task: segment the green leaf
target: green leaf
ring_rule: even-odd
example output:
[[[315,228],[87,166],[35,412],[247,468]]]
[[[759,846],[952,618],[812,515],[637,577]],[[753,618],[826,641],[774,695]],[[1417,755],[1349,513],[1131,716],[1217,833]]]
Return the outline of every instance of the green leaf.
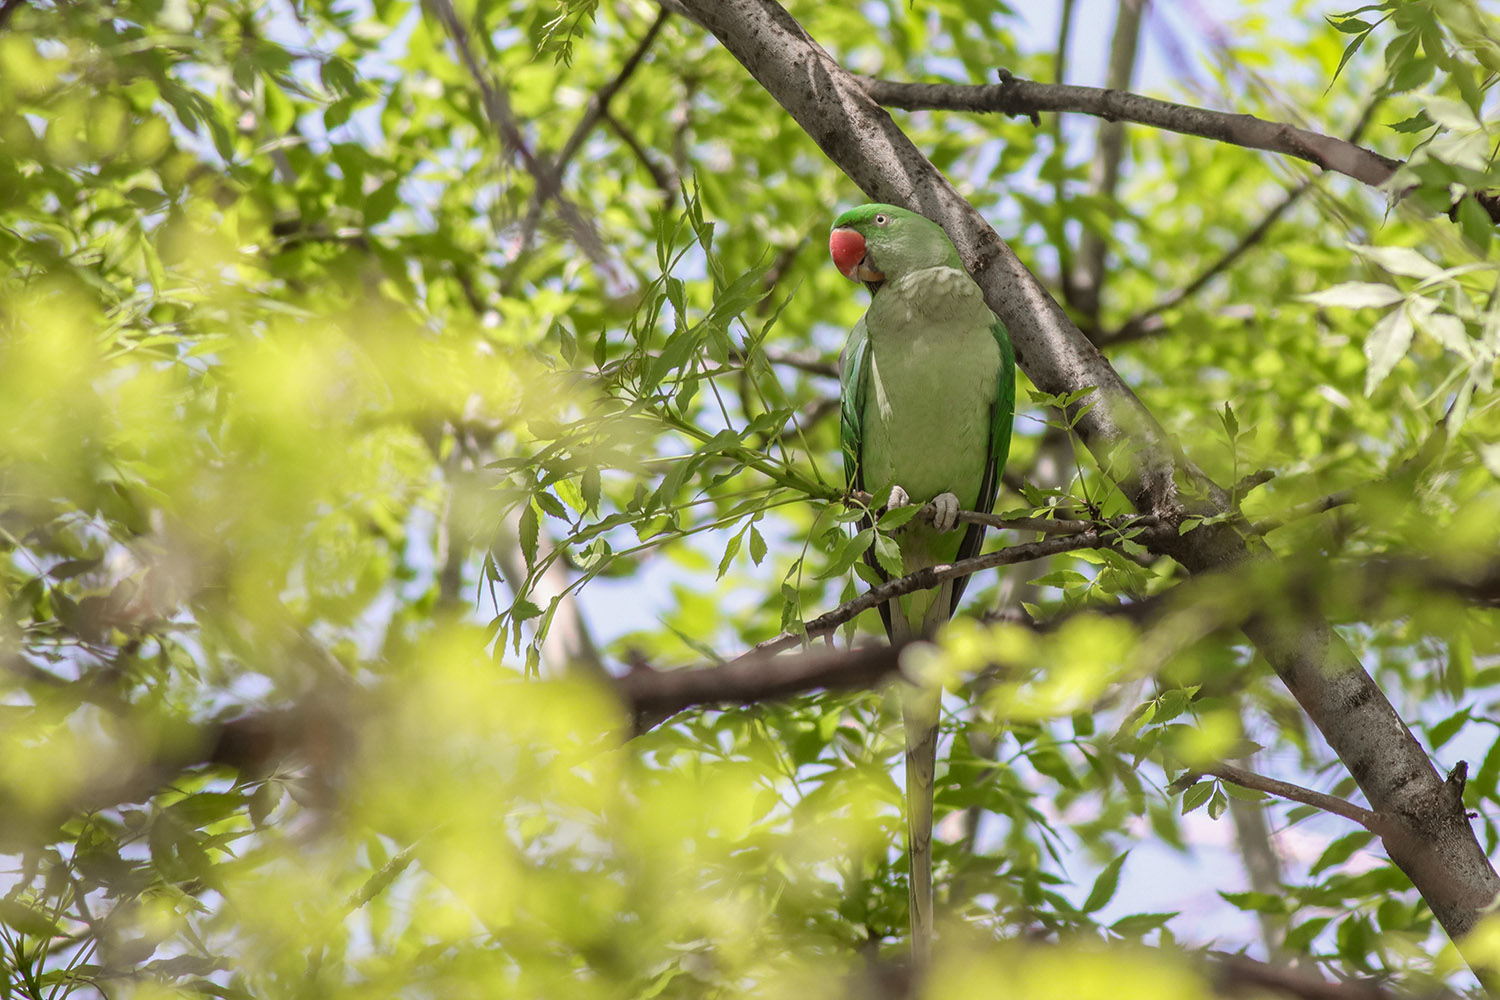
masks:
[[[216,823],[236,814],[246,805],[246,798],[242,793],[199,792],[186,797],[171,805],[172,812],[186,827],[200,828]]]
[[[1333,83],[1337,81],[1344,68],[1370,34],[1368,29],[1356,34],[1345,47],[1329,85],[1330,89]]]
[[[1239,437],[1239,423],[1233,412],[1230,403],[1226,401],[1220,415],[1222,424],[1231,443]]]
[[[1309,875],[1316,875],[1329,868],[1344,863],[1356,852],[1369,845],[1375,836],[1368,831],[1357,831],[1339,838],[1329,845],[1309,869]]]
[[[1203,780],[1193,785],[1184,792],[1182,802],[1181,813],[1185,815],[1204,805],[1214,793],[1215,787],[1215,782],[1208,780]]]
[[[1346,282],[1302,297],[1303,301],[1326,307],[1359,309],[1364,308],[1383,308],[1402,301],[1405,296],[1400,291],[1386,284],[1363,282]]]
[[[749,550],[752,562],[759,567],[767,553],[767,544],[754,524],[750,528],[750,539]]]
[[[1286,949],[1295,954],[1302,954],[1308,952],[1314,941],[1332,921],[1332,917],[1320,916],[1301,922],[1288,931],[1285,941]]]
[[[572,518],[568,511],[569,507],[578,512],[583,512],[586,508],[579,486],[571,479],[560,479],[551,485],[561,502],[545,492],[538,493],[536,498],[548,515],[570,522]]]
[[[1096,878],[1089,894],[1081,908],[1084,913],[1094,913],[1106,906],[1113,898],[1117,890],[1122,868],[1130,852],[1126,851],[1109,862]]]
[[[783,582],[780,588],[783,604],[780,626],[780,630],[784,632],[793,631],[800,632],[804,631],[800,617],[800,594],[796,587],[789,582]]]
[[[1470,708],[1466,707],[1441,721],[1427,728],[1428,741],[1431,748],[1435,750],[1440,748],[1455,736],[1470,720]]]
[[[1221,787],[1231,797],[1241,801],[1254,802],[1266,800],[1269,796],[1265,792],[1240,786],[1231,782],[1224,782]]]
[[[56,922],[45,913],[15,899],[0,897],[0,922],[15,931],[39,939],[46,940],[59,936],[62,932]]]
[[[602,486],[601,472],[598,467],[590,466],[585,469],[581,478],[581,494],[586,512],[597,515],[601,498]]]
[[[1435,123],[1430,119],[1424,111],[1419,111],[1417,114],[1387,126],[1393,131],[1403,134],[1412,134],[1434,127]]]
[[[536,562],[539,538],[539,518],[536,506],[532,503],[527,503],[523,506],[518,525],[518,540],[528,569],[533,568]]]
[[[731,565],[735,555],[739,552],[744,534],[743,530],[730,537],[719,562],[716,576],[716,580],[722,580]]]
[[[1356,245],[1351,248],[1359,254],[1392,274],[1424,280],[1441,275],[1441,269],[1415,249],[1407,247],[1391,246],[1381,247]]]
[[[1403,307],[1389,313],[1376,323],[1365,342],[1365,353],[1369,363],[1366,376],[1365,395],[1370,396],[1405,356],[1410,347],[1413,333],[1413,325],[1407,308]]]
[[[894,508],[889,508],[880,516],[878,524],[881,530],[888,533],[894,531],[912,520],[923,509],[922,505],[914,504],[908,504]]]
[[[1289,910],[1287,898],[1283,896],[1258,892],[1231,892],[1219,891],[1218,895],[1241,911],[1278,915],[1286,914]]]
[[[903,562],[899,547],[889,536],[876,534],[873,542],[876,559],[882,569],[893,578],[904,576]]]
[[[1109,929],[1123,937],[1134,938],[1143,936],[1162,927],[1168,922],[1179,915],[1178,911],[1134,914],[1121,918],[1110,925]]]
[[[1457,219],[1464,234],[1475,246],[1481,257],[1487,253],[1497,225],[1488,212],[1473,196],[1462,198],[1456,209]]]
[[[829,565],[815,578],[826,579],[843,575],[849,571],[855,561],[859,559],[874,540],[875,532],[873,528],[867,528],[844,540],[834,555]]]

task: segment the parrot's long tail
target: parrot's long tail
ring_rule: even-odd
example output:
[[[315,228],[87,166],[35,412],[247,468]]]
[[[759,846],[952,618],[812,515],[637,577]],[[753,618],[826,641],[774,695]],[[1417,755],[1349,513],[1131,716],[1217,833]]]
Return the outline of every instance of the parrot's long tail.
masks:
[[[920,975],[927,967],[931,952],[934,925],[933,912],[932,847],[935,769],[941,701],[941,688],[914,686],[901,692],[906,745],[905,760],[909,870],[909,900],[913,972]],[[912,637],[931,638],[946,619],[951,608],[951,582],[934,590],[911,595],[904,610],[898,606],[892,608],[890,638],[895,643]]]
[[[933,930],[932,836],[933,832],[933,797],[940,703],[940,690],[914,688],[903,693],[903,715],[906,737],[905,761],[909,860],[909,901],[913,968],[919,972],[926,968],[930,955]]]

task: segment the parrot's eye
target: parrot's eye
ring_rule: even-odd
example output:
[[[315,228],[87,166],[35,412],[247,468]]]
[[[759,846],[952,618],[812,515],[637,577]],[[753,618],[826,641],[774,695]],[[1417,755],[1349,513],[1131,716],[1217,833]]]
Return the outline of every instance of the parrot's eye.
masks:
[[[885,226],[889,220],[885,214],[875,214],[873,221],[878,226]]]

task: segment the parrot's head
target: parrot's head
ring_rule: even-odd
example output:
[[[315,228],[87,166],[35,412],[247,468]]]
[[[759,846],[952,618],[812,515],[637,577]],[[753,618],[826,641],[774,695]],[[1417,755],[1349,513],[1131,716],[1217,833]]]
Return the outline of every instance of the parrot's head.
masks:
[[[883,204],[865,204],[844,212],[835,219],[830,238],[830,251],[835,265],[850,280],[864,282],[873,289],[888,279],[892,281],[917,270],[944,265],[962,268],[957,251],[940,226],[921,215],[899,207]]]

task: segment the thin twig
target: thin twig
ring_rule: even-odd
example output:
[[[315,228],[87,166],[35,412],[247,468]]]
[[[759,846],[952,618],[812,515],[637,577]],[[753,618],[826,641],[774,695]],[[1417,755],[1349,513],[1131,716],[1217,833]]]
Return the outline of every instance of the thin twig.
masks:
[[[1099,315],[1108,246],[1103,234],[1086,227],[1080,238],[1075,272],[1065,286],[1072,305],[1093,321]],[[1106,88],[1117,91],[1128,90],[1134,72],[1144,0],[1118,0],[1116,25],[1112,39],[1105,83]],[[1112,201],[1118,184],[1125,136],[1123,123],[1106,118],[1099,124],[1093,161],[1090,168],[1089,194],[1105,202]]]
[[[1193,296],[1217,276],[1224,272],[1249,250],[1261,242],[1278,221],[1317,183],[1318,177],[1310,177],[1284,195],[1255,226],[1241,236],[1237,242],[1202,270],[1197,276],[1185,285],[1169,293],[1150,307],[1130,317],[1115,330],[1096,337],[1095,341],[1100,347],[1115,346],[1155,334],[1166,328],[1159,315]]]
[[[1249,789],[1308,805],[1351,820],[1371,831],[1378,834],[1390,826],[1379,814],[1341,798],[1252,772],[1229,764],[1220,763],[1196,768],[1172,782],[1172,789],[1183,790],[1192,786],[1203,776],[1210,776]]]
[[[1356,486],[1339,490],[1295,506],[1277,515],[1261,519],[1249,526],[1252,534],[1264,535],[1286,524],[1357,502],[1357,493],[1376,485],[1414,476],[1426,468],[1438,457],[1447,439],[1448,423],[1454,411],[1451,404],[1443,417],[1433,427],[1416,451],[1394,470],[1381,477]]]
[[[835,379],[839,378],[839,371],[837,363],[815,355],[762,347],[761,351],[770,364],[784,366],[812,374]],[[748,363],[748,357],[744,352],[737,350],[730,352],[729,359],[743,365]]]
[[[602,119],[625,144],[650,175],[662,194],[663,200],[663,210],[670,209],[674,204],[679,190],[679,182],[675,172],[657,163],[631,129],[606,109],[602,113]]]
[[[530,248],[545,202],[561,195],[564,172],[588,136],[606,115],[609,103],[634,73],[671,15],[667,9],[661,8],[653,22],[616,74],[592,95],[581,118],[550,165],[539,174],[528,211],[522,226],[520,245],[523,251]]]
[[[514,117],[507,94],[500,88],[494,86],[475,56],[468,31],[449,0],[426,0],[426,4],[435,11],[454,44],[467,71],[479,89],[486,117],[500,137],[503,151],[519,160],[540,188],[549,183],[549,171],[527,144]],[[613,269],[603,242],[592,223],[560,191],[551,195],[557,206],[559,215],[572,231],[575,241],[593,263],[612,274]]]
[[[1286,192],[1282,198],[1266,212],[1260,221],[1186,285],[1169,293],[1153,305],[1129,318],[1112,332],[1096,337],[1096,342],[1100,347],[1128,342],[1160,332],[1165,325],[1156,318],[1162,313],[1196,294],[1214,278],[1227,270],[1250,249],[1259,244],[1279,220],[1316,185],[1318,177],[1308,178]],[[1356,144],[1382,100],[1382,95],[1368,102],[1349,134],[1348,141]]]
[[[1066,146],[1063,139],[1062,116],[1053,116],[1049,130],[1053,144],[1052,154],[1057,160],[1053,174],[1053,192],[1055,204],[1067,204]],[[1054,84],[1065,84],[1068,50],[1076,0],[1063,0],[1054,57]],[[1056,242],[1059,259],[1059,270],[1064,297],[1072,297],[1068,285],[1072,279],[1073,262],[1071,248],[1065,234],[1059,236]]]
[[[1154,515],[1128,514],[1101,520],[1089,520],[1040,517],[1005,518],[989,513],[961,509],[957,514],[957,522],[961,524],[979,524],[1002,530],[1029,531],[1050,534],[1078,534],[1090,531],[1110,531],[1121,532],[1132,529],[1155,529],[1161,527],[1161,520]],[[869,506],[874,499],[873,495],[863,491],[853,490],[848,493],[848,500],[859,506]],[[934,504],[928,503],[915,515],[915,519],[931,522],[937,509]]]
[[[786,632],[756,645],[749,655],[761,655],[792,647],[811,638],[829,633],[862,613],[903,595],[936,587],[946,581],[970,575],[978,571],[1040,559],[1071,551],[1111,548],[1120,545],[1121,537],[1115,532],[1085,531],[1008,547],[997,551],[945,564],[938,564],[876,586],[853,599],[807,622],[801,632]]]

